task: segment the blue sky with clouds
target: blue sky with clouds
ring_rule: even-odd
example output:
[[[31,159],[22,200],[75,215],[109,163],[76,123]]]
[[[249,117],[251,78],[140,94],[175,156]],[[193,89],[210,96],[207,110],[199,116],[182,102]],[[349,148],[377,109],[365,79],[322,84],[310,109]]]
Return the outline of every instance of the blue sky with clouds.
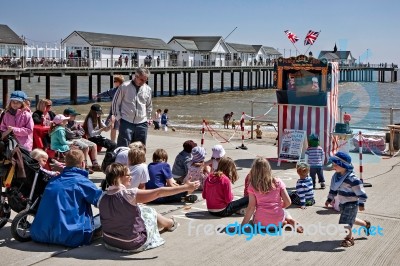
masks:
[[[0,24],[7,24],[19,35],[24,35],[28,40],[53,43],[65,38],[74,30],[126,35],[160,38],[168,42],[173,35],[226,36],[236,27],[238,28],[228,37],[227,42],[251,44],[260,44],[277,48],[287,56],[295,54],[295,50],[283,32],[287,29],[295,33],[300,39],[296,44],[302,54],[308,47],[304,46],[303,41],[308,30],[321,31],[320,36],[310,50],[317,56],[321,50],[332,50],[335,42],[340,50],[350,50],[355,58],[365,62],[368,54],[368,61],[372,63],[389,62],[400,63],[400,48],[398,47],[400,35],[396,33],[400,22],[398,13],[400,9],[400,1],[394,0],[346,0],[328,1],[306,0],[206,0],[199,1],[179,0],[149,0],[145,1],[125,0],[102,1],[98,0],[70,0],[66,1],[48,0],[22,0],[16,1],[4,0],[0,3],[1,9]]]

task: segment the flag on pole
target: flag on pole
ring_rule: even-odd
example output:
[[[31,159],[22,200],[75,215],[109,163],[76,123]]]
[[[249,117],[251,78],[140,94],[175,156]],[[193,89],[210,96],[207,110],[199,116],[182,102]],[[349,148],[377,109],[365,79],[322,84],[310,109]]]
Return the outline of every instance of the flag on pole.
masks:
[[[315,42],[319,35],[319,32],[314,32],[316,31],[309,30],[308,34],[306,36],[304,41],[304,45],[313,45],[314,41]]]
[[[299,40],[299,38],[293,33],[288,30],[284,31],[288,38],[293,44]]]

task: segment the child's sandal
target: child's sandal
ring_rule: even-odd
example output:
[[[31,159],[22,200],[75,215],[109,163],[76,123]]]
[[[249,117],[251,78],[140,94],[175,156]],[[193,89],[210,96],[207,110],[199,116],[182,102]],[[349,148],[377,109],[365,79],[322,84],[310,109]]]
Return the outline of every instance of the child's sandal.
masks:
[[[367,220],[364,220],[366,224],[365,229],[366,227],[366,232],[365,232],[368,237],[370,234],[371,222]]]
[[[350,247],[354,245],[354,239],[352,236],[351,238],[347,237],[341,242],[341,246],[344,247]]]

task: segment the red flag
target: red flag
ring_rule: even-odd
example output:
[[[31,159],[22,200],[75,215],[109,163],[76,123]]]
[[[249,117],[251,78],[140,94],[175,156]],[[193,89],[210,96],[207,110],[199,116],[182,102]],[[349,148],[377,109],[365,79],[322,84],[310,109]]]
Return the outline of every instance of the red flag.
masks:
[[[306,36],[304,41],[304,45],[312,45],[316,40],[319,35],[319,32],[314,32],[316,31],[309,30],[308,34]]]
[[[284,31],[290,41],[293,43],[297,42],[299,39],[296,35],[288,30]]]

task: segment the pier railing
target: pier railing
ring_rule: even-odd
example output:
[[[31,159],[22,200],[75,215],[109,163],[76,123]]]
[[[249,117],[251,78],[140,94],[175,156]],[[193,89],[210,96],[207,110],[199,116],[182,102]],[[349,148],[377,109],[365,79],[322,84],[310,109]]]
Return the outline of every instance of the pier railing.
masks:
[[[74,57],[64,58],[46,57],[34,57],[28,58],[22,57],[18,58],[14,57],[0,57],[0,68],[85,68],[133,68],[141,66],[144,67],[159,68],[188,67],[223,67],[246,66],[260,66],[273,67],[275,61],[271,59],[253,59],[243,60],[239,59],[227,60],[220,58],[205,60],[177,60],[173,59],[145,58],[136,59],[130,58],[108,58],[102,59]],[[344,69],[355,68],[361,69],[368,68],[398,68],[398,66],[392,63],[390,64],[386,63],[374,64],[366,63],[368,64],[340,64],[340,68]]]
[[[364,130],[380,131],[389,132],[387,125],[392,125],[396,123],[400,123],[400,119],[397,121],[394,120],[396,112],[397,113],[396,117],[400,117],[400,108],[386,107],[374,107],[362,106],[358,107],[343,105],[338,105],[339,113],[338,122],[343,123],[343,116],[345,112],[351,115],[354,123],[350,120],[350,125],[354,128]],[[254,114],[254,104],[262,104],[266,106],[277,106],[275,102],[261,101],[250,101],[251,105],[251,116],[254,119],[250,119],[251,125],[251,139],[253,139],[254,122],[260,123],[266,123],[267,126],[273,126],[278,123],[277,119],[266,119],[272,117],[276,118],[278,116],[258,116]],[[381,120],[373,126],[365,126],[361,125],[364,120],[367,124],[367,120],[371,120],[374,119]],[[369,119],[365,117],[369,114],[367,113],[371,113]]]

